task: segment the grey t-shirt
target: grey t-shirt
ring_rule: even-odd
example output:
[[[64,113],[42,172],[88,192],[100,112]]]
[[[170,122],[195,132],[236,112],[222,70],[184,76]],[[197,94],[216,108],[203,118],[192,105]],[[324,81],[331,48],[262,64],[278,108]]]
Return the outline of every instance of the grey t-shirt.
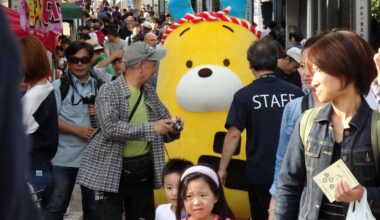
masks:
[[[110,55],[116,51],[122,49],[126,51],[127,43],[123,40],[121,38],[117,38],[119,39],[114,43],[109,41],[105,41],[104,44],[104,49],[107,54]]]

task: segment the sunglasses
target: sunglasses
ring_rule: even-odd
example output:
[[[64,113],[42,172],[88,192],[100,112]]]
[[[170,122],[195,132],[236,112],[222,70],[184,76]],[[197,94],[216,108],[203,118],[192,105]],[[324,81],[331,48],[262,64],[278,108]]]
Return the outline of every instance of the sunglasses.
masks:
[[[87,64],[91,62],[91,58],[86,56],[81,58],[75,57],[76,56],[72,56],[68,58],[68,62],[74,64],[79,64],[79,63],[83,64]]]

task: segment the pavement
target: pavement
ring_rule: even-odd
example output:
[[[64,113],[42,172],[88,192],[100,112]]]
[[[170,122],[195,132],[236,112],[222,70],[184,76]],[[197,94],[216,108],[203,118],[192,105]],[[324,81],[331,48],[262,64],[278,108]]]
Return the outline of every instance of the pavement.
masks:
[[[64,220],[82,220],[83,218],[82,208],[81,201],[82,203],[80,186],[76,184],[74,188],[70,203],[70,204],[66,213],[64,217]]]

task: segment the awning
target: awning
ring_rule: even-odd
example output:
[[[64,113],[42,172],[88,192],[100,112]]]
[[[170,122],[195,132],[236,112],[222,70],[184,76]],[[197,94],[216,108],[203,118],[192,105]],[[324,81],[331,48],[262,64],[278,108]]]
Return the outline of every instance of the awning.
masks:
[[[62,6],[62,14],[63,20],[69,20],[78,19],[82,19],[83,17],[83,11],[82,7],[78,6],[73,3],[63,3]]]

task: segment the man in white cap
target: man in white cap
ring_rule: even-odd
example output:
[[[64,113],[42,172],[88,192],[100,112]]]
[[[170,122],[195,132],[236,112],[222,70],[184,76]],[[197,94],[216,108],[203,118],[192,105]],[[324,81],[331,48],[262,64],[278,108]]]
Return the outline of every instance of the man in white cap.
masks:
[[[148,84],[153,73],[157,71],[156,63],[166,55],[166,50],[152,48],[143,42],[137,42],[128,47],[123,59],[126,67],[125,73],[113,81],[102,86],[98,94],[96,102],[96,110],[99,120],[100,128],[96,130],[84,153],[77,181],[80,185],[85,186],[96,191],[95,196],[95,219],[120,219],[124,208],[127,219],[154,219],[154,188],[161,188],[161,174],[164,163],[164,141],[168,142],[178,139],[181,129],[177,126],[183,126],[183,121],[180,117],[171,118],[170,113],[158,98],[154,88]]]
[[[290,47],[286,52],[286,54],[282,55],[278,60],[277,64],[277,68],[274,72],[277,78],[284,80],[297,86],[301,88],[302,88],[302,85],[301,78],[298,71],[296,70],[298,69],[300,65],[301,49],[300,49],[296,47]]]

